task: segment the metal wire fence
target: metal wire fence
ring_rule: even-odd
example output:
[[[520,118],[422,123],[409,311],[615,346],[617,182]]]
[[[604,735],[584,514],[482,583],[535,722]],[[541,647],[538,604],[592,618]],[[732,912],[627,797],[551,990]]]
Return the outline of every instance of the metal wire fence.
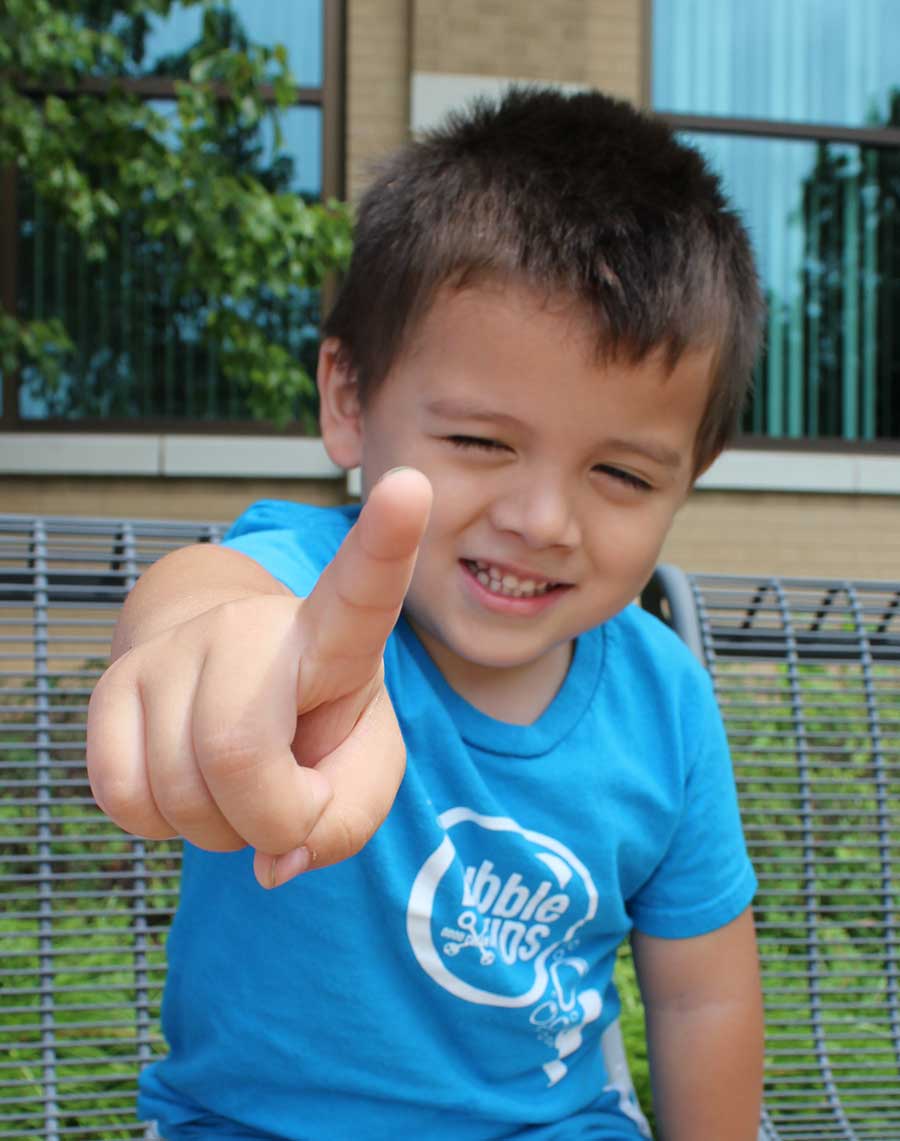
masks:
[[[764,973],[767,1037],[766,1113],[761,1137],[769,1141],[820,1139],[887,1141],[900,1137],[900,1005],[898,1001],[900,837],[900,584],[689,576],[664,570],[651,601],[685,634],[710,667],[729,735],[747,839],[760,881],[756,915]]]
[[[649,588],[644,603],[674,625],[711,669],[732,746],[747,836],[761,883],[756,907],[764,970],[768,1033],[766,1111],[760,1137],[766,1141],[889,1141],[900,1138],[900,933],[898,929],[900,746],[900,584],[813,582],[686,576],[667,567]],[[0,516],[0,1138],[92,1141],[139,1137],[144,1127],[134,1119],[135,1074],[161,1047],[157,1013],[165,971],[164,940],[178,892],[179,846],[131,839],[107,822],[91,800],[84,770],[84,721],[90,692],[105,663],[116,609],[140,571],[172,547],[221,537],[217,525]]]
[[[0,519],[0,980],[0,1138],[128,1138],[143,1133],[134,1113],[136,1073],[159,1050],[158,1005],[165,969],[164,938],[178,894],[179,845],[146,843],[124,835],[104,818],[91,799],[84,766],[84,726],[89,694],[106,661],[116,610],[140,571],[169,549],[194,541],[215,541],[219,529],[209,526],[12,517]]]

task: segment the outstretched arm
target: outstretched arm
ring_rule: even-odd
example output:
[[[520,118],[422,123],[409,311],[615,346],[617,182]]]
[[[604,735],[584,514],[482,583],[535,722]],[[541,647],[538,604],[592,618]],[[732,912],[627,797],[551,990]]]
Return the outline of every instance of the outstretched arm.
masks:
[[[755,934],[750,909],[719,930],[694,938],[675,940],[660,939],[636,932],[632,940],[636,967],[645,1006],[654,1106],[662,1141],[756,1141],[760,1119],[763,1057],[763,1017]]]
[[[403,774],[405,751],[382,677],[381,655],[405,596],[431,503],[431,487],[419,472],[404,470],[386,476],[372,491],[359,519],[309,597],[301,601],[250,559],[232,550],[197,547],[174,553],[148,569],[128,599],[114,637],[113,663],[96,687],[88,712],[88,765],[94,795],[102,808],[127,831],[154,838],[179,835],[208,850],[232,850],[249,844],[258,850],[254,868],[261,883],[273,887],[310,865],[323,866],[353,854],[363,846],[387,814]]]

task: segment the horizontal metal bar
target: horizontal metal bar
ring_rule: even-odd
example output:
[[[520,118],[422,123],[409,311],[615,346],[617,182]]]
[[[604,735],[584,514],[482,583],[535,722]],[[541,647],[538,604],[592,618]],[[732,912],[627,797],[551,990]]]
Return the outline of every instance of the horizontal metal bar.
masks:
[[[675,130],[688,132],[709,133],[802,141],[834,142],[889,149],[900,148],[900,130],[890,127],[849,127],[845,125],[688,114],[658,111],[656,115]]]
[[[108,94],[112,89],[120,88],[144,100],[177,100],[179,85],[188,81],[180,79],[169,79],[155,75],[141,76],[122,75],[108,78],[81,76],[76,84],[35,84],[29,81],[23,82],[18,88],[22,93],[37,98],[52,94],[62,98],[72,98],[80,94]],[[317,86],[295,86],[292,105],[321,106],[323,102],[324,88]],[[264,101],[276,102],[275,88],[270,84],[261,84],[257,90]],[[216,83],[211,87],[219,98],[229,98],[231,94],[226,84]]]
[[[129,1004],[130,1019],[115,1019],[71,1021],[55,1020],[54,1033],[60,1042],[70,1042],[72,1033],[101,1030],[105,1033],[122,1030],[131,1032],[121,1036],[126,1040],[132,1037],[140,1039],[142,1035],[137,1031],[137,1009]],[[42,1017],[39,1021],[21,1022],[16,1028],[17,1033],[16,1042],[20,1042],[22,1037],[34,1033],[37,1041],[46,1027],[45,1021]],[[18,1008],[12,1007],[8,1012],[17,1016],[32,1014],[49,1013],[51,1007],[43,1011],[26,1007]],[[121,1010],[125,1007],[121,1006],[97,1006],[97,1010]]]
[[[96,1075],[86,1074],[74,1074],[57,1081],[57,1093],[68,1101],[78,1099],[81,1095],[77,1092],[80,1087],[87,1086],[92,1088],[92,1097],[96,1100]],[[124,1093],[130,1093],[136,1087],[135,1074],[127,1072],[121,1073],[114,1070],[103,1076],[104,1084],[124,1086]],[[35,1083],[32,1077],[8,1080],[0,1079],[0,1090],[34,1089]],[[21,1104],[26,1105],[34,1100],[43,1101],[43,1093],[22,1097],[0,1098],[0,1104]]]
[[[109,938],[115,939],[119,951],[125,950],[130,954],[130,947],[120,942],[123,936],[131,937],[134,933],[132,926],[105,926],[99,924],[81,928],[68,927],[45,933],[36,929],[30,932],[19,929],[18,938],[35,940],[39,938],[72,940],[73,944],[78,946],[77,940],[83,939],[93,944],[99,940]],[[39,953],[36,947],[34,951],[24,951],[16,952],[4,949],[3,962],[16,955],[36,957]],[[42,949],[39,954],[43,957],[70,953],[65,947],[48,947],[46,951]],[[0,967],[0,977],[13,977],[21,974],[21,970],[8,970]],[[69,919],[81,919],[82,912],[70,913]],[[165,935],[165,927],[151,930],[157,930],[160,935]],[[176,900],[173,897],[172,912]]]
[[[134,991],[134,982],[113,983],[103,982],[103,995],[121,993],[129,998],[128,1006],[129,1010],[133,1005],[131,997]],[[29,987],[4,987],[4,998],[22,998],[34,996],[42,996],[44,992],[36,984]],[[68,994],[82,994],[94,988],[90,985],[82,984],[54,984],[53,991],[55,998],[64,997]],[[126,970],[130,970],[133,965],[133,956],[135,952],[131,949],[119,947],[115,951],[126,960]],[[165,968],[164,949],[160,946],[156,952],[148,952],[152,955],[158,954],[161,958],[153,960],[155,969],[161,966]],[[76,1008],[69,1004],[53,1002],[53,1010],[70,1010]],[[14,1032],[15,1027],[0,1027],[0,1034]],[[110,1003],[108,1009],[119,1009],[122,1004]],[[102,953],[91,946],[90,950],[91,956]],[[32,1003],[26,1008],[32,1012],[39,1008]],[[67,978],[69,972],[63,972]],[[5,1005],[0,1010],[6,1011]]]
[[[60,1052],[56,1065],[57,1073],[61,1078],[65,1077],[64,1071],[72,1071],[76,1072],[102,1069],[111,1065],[134,1064],[142,1061],[141,1055],[133,1050],[135,1043],[131,1038],[124,1041],[115,1039],[110,1042],[97,1041],[97,1045],[122,1045],[129,1049],[100,1056],[82,1055],[70,1059],[67,1055],[67,1051],[77,1047],[78,1043],[68,1043],[60,1044]],[[21,1070],[22,1060],[8,1061],[0,1061],[0,1071]],[[39,1060],[43,1048],[40,1043],[32,1043],[22,1047],[23,1055],[33,1050]]]
[[[131,918],[137,913],[146,918],[159,916],[171,918],[172,908],[152,907],[142,904],[139,909],[79,907],[77,912],[78,918],[111,918],[116,917]],[[4,907],[4,919],[10,922],[30,921],[35,922],[43,921],[44,917],[40,911],[10,911]],[[90,893],[89,899],[109,899],[109,893]],[[74,900],[79,898],[78,893],[69,893],[64,898]],[[61,913],[58,918],[63,921],[65,914]],[[116,893],[123,896],[128,893]]]

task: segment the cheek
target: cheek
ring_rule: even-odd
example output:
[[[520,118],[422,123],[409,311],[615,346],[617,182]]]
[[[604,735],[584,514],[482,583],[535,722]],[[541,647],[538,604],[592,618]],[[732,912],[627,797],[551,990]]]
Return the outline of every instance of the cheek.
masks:
[[[433,536],[435,541],[457,538],[472,522],[485,514],[491,501],[490,484],[484,473],[471,470],[462,470],[458,464],[448,463],[444,457],[438,457],[437,463],[432,456],[432,463],[422,462],[421,468],[432,484],[434,499],[426,537]]]
[[[414,593],[427,579],[433,583],[431,590],[445,590],[446,586],[434,585],[436,579],[452,573],[459,559],[471,555],[473,546],[477,546],[477,537],[481,532],[480,521],[484,516],[484,504],[469,480],[458,476],[441,478],[441,472],[426,469],[422,468],[432,483],[434,498],[428,525],[420,545],[410,593]]]
[[[669,511],[630,510],[625,512],[612,512],[597,521],[593,527],[590,544],[594,562],[609,568],[619,567],[624,574],[642,573],[646,568],[653,569],[671,523],[672,515]]]

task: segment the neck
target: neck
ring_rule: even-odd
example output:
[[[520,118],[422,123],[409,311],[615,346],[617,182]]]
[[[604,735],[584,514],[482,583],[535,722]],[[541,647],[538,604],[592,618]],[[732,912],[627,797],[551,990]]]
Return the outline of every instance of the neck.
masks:
[[[449,685],[462,697],[481,712],[498,720],[521,725],[533,724],[547,708],[565,680],[573,656],[574,642],[567,642],[553,648],[535,661],[508,667],[483,666],[460,658],[416,624],[411,623],[417,635]]]

